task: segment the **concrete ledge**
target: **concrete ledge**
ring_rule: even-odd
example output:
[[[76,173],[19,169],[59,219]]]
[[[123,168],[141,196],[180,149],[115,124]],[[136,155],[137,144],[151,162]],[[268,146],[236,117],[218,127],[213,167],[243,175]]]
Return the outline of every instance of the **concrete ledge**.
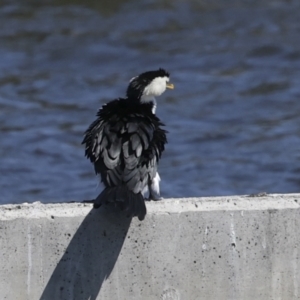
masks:
[[[42,204],[0,205],[0,246],[1,252],[0,299],[16,300],[99,299],[157,300],[233,299],[300,299],[300,205],[300,194],[289,194],[258,197],[237,196],[227,197],[172,199],[147,203],[148,214],[143,222],[126,218],[121,213],[108,208],[93,210],[90,204],[73,203],[67,204]]]

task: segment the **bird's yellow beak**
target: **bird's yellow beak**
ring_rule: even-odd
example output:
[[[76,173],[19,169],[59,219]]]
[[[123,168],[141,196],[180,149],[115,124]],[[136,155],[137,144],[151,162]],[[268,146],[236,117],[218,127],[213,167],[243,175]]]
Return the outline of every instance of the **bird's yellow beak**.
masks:
[[[170,83],[168,83],[167,82],[166,87],[170,89],[174,89],[174,84]]]

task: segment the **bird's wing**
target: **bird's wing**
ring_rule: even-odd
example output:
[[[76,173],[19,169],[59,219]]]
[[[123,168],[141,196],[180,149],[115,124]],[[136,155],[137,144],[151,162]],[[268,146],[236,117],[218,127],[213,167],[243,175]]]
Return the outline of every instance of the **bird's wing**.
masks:
[[[160,123],[138,114],[132,114],[122,118],[112,117],[107,119],[103,118],[100,116],[89,128],[86,133],[83,141],[86,145],[86,155],[94,164],[96,173],[101,175],[102,180],[106,186],[111,186],[126,185],[128,189],[136,193],[142,192],[150,179],[154,178],[157,168],[157,163],[164,148],[165,138],[165,131],[159,128]]]

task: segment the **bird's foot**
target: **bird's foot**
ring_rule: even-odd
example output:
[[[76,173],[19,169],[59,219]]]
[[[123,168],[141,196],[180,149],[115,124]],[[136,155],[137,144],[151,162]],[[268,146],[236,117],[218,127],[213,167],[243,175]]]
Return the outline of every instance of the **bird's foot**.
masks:
[[[95,199],[91,200],[83,200],[82,203],[94,203],[95,201]]]
[[[150,201],[152,200],[155,201],[159,201],[165,199],[158,194],[157,195],[151,194],[150,194],[148,198],[146,199]]]
[[[248,195],[248,197],[263,197],[267,196],[267,192],[259,192],[261,193],[253,194]]]

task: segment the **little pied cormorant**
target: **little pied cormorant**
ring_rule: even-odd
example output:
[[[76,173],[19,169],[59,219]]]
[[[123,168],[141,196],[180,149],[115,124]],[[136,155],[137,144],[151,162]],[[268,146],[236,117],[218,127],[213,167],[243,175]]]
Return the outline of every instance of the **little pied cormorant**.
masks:
[[[155,114],[156,106],[156,96],[160,96],[167,88],[173,89],[174,85],[169,82],[169,73],[162,69],[154,71],[149,71],[131,79],[126,94],[126,98],[119,98],[104,105],[99,109],[96,120],[90,125],[85,134],[82,144],[85,144],[85,155],[93,163],[96,174],[100,174],[105,187],[98,197],[94,200],[94,208],[98,208],[103,204],[113,203],[126,212],[128,216],[136,216],[142,221],[146,214],[146,208],[144,194],[149,190],[149,198],[153,200],[161,200],[159,185],[160,178],[157,169],[159,160],[167,142],[165,130],[160,127],[165,126]]]

